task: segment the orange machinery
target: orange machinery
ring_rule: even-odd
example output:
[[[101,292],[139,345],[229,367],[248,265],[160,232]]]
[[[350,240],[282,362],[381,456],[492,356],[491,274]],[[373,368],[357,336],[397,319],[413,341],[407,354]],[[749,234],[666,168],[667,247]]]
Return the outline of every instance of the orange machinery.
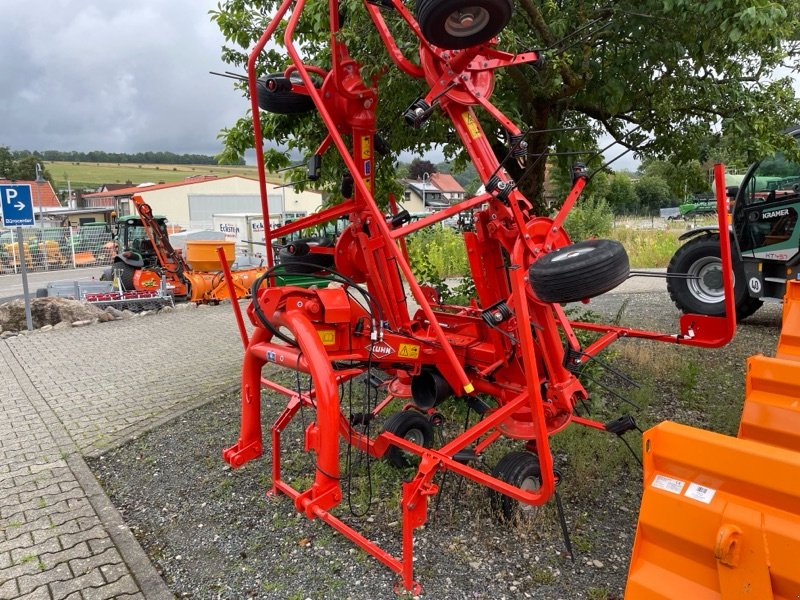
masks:
[[[800,281],[789,282],[784,302],[783,325],[776,358],[754,355],[747,360],[745,402],[737,438],[665,421],[645,433],[643,440],[644,490],[625,596],[626,600],[680,599],[685,600],[784,600],[800,598]]]
[[[227,282],[219,259],[213,259],[213,255],[208,255],[203,250],[212,250],[225,243],[213,244],[214,248],[197,247],[199,264],[210,270],[201,270],[193,269],[181,253],[173,248],[166,233],[158,225],[153,216],[151,207],[142,200],[141,196],[133,195],[132,200],[139,214],[148,237],[158,258],[159,271],[143,268],[138,270],[133,278],[135,289],[148,290],[157,288],[163,275],[176,297],[195,302],[217,302],[231,297],[231,287],[236,298],[249,297],[253,282],[264,272],[265,268],[257,267],[231,272],[231,286]],[[226,253],[226,258],[232,258],[232,253]]]

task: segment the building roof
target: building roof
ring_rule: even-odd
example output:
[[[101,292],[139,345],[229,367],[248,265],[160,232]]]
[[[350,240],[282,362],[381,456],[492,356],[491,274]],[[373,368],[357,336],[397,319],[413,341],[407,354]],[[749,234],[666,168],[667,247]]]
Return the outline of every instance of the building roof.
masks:
[[[465,193],[464,189],[452,175],[445,173],[432,173],[430,177],[429,181],[436,187],[443,192],[450,193]]]
[[[46,181],[39,183],[35,181],[16,180],[0,179],[0,184],[28,184],[31,186],[32,202],[33,206],[37,209],[40,205],[44,208],[61,208],[61,204],[50,183]]]
[[[252,179],[238,175],[231,175],[226,177],[206,176],[192,176],[183,181],[145,185],[146,186],[130,186],[104,192],[98,192],[90,194],[84,194],[82,198],[117,197],[127,197],[139,193],[152,191],[169,188],[195,184],[213,180],[216,181],[233,178]]]

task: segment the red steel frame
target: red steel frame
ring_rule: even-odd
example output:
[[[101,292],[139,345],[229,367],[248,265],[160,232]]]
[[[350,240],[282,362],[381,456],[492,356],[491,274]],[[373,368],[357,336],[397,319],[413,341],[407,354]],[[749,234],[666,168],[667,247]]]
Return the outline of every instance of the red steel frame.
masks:
[[[622,336],[709,347],[727,344],[735,330],[729,236],[721,236],[727,317],[682,316],[679,334],[665,334],[616,326],[569,322],[560,306],[539,301],[528,284],[528,268],[537,258],[571,242],[561,225],[588,181],[579,176],[555,218],[533,215],[530,203],[515,189],[504,200],[489,192],[394,230],[374,198],[374,142],[377,86],[363,83],[359,68],[338,36],[338,0],[329,0],[331,71],[306,65],[292,40],[306,0],[284,0],[248,58],[248,76],[267,241],[347,214],[352,223],[338,239],[334,253],[336,270],[365,286],[378,306],[363,307],[342,288],[310,290],[293,287],[263,287],[253,299],[247,313],[255,329],[249,340],[240,325],[243,345],[241,433],[238,442],[223,452],[224,459],[235,468],[263,454],[260,407],[262,386],[288,397],[287,405],[271,429],[273,492],[289,495],[298,510],[327,523],[401,576],[399,587],[416,592],[422,589],[412,576],[413,529],[426,523],[428,498],[438,492],[432,478],[439,470],[449,470],[529,505],[545,504],[553,494],[555,483],[549,437],[572,422],[602,430],[603,424],[573,415],[576,402],[587,397],[585,389],[565,364],[564,334],[571,349],[579,349],[574,327],[599,332],[598,340],[582,351],[591,357]],[[292,64],[285,73],[297,72],[303,83],[291,86],[294,92],[310,95],[328,132],[317,153],[335,147],[354,180],[354,198],[271,231],[256,86],[258,56],[292,8],[283,39]],[[356,431],[341,410],[338,384],[364,372],[366,367],[336,369],[344,361],[370,365],[404,376],[418,374],[423,367],[436,367],[458,397],[478,392],[492,396],[498,404],[477,424],[438,449],[427,449],[385,431],[372,439]],[[364,4],[395,65],[409,76],[425,79],[430,89],[424,99],[446,113],[484,182],[494,175],[512,185],[492,151],[473,109],[479,106],[513,135],[520,130],[489,101],[494,83],[494,69],[538,60],[537,52],[512,55],[495,49],[495,41],[460,51],[438,49],[425,41],[415,20],[400,0],[392,0],[393,7],[419,39],[419,66],[401,53],[376,4]],[[415,478],[402,485],[402,557],[393,557],[329,512],[341,501],[339,438],[379,458],[391,444],[422,457]],[[463,234],[478,298],[469,308],[436,305],[434,293],[416,282],[405,254],[404,236],[460,212],[475,209],[476,232]],[[537,490],[523,490],[453,459],[465,447],[479,453],[502,435],[521,440],[538,458],[542,482]],[[315,410],[315,420],[305,429],[305,448],[316,455],[314,482],[307,490],[297,491],[281,478],[281,433],[303,405]],[[313,389],[308,393],[295,392],[261,376],[267,362],[312,375]],[[480,318],[481,309],[502,300],[513,310],[513,316],[493,329]],[[256,303],[273,327],[291,331],[296,347],[275,339],[254,312]],[[721,165],[716,172],[721,231],[726,229]],[[420,308],[415,315],[409,315],[403,280]],[[315,87],[311,72],[323,77],[322,86]],[[373,412],[386,407],[386,399]]]

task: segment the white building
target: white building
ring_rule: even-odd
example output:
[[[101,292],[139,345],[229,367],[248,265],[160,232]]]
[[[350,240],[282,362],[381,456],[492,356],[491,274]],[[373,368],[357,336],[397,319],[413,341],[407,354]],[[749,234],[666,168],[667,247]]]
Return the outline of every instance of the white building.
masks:
[[[261,204],[258,180],[235,175],[227,177],[203,176],[192,177],[180,182],[164,183],[130,187],[84,195],[83,198],[87,208],[100,207],[113,207],[118,215],[131,214],[136,212],[130,200],[133,195],[140,195],[156,214],[165,216],[170,224],[187,229],[212,229],[212,215],[224,213],[261,213]],[[308,190],[296,193],[291,186],[283,187],[268,182],[267,189],[270,214],[283,214],[287,218],[295,218],[315,212],[321,207],[323,201],[322,192]]]

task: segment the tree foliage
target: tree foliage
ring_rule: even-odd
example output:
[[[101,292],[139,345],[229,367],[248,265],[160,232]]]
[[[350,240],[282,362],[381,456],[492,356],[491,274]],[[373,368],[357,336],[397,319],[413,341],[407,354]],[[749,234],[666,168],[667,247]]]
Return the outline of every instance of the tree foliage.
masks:
[[[535,155],[555,150],[559,153],[594,150],[600,135],[606,133],[641,156],[685,161],[712,158],[723,135],[731,153],[754,160],[793,143],[780,132],[789,124],[800,121],[800,106],[788,77],[777,76],[775,70],[797,58],[800,0],[619,0],[612,2],[577,0],[519,0],[512,23],[499,35],[499,48],[513,52],[545,47],[546,65],[537,69],[525,64],[497,72],[493,102],[522,128],[535,130],[528,136],[529,151]],[[348,17],[341,34],[352,56],[361,63],[365,79],[379,77],[378,128],[396,153],[411,149],[417,154],[438,143],[455,162],[467,160],[448,122],[437,113],[422,131],[407,129],[399,115],[424,90],[423,83],[392,68],[384,70],[390,59],[362,5],[354,0],[341,0]],[[275,0],[223,0],[211,14],[227,40],[222,59],[242,69],[246,63],[245,51],[262,33],[279,3]],[[324,135],[317,115],[298,116],[264,115],[264,136],[272,142],[311,153]],[[310,65],[330,66],[327,24],[327,2],[309,0],[299,22],[295,44]],[[244,117],[220,135],[226,143],[225,158],[236,159],[254,143],[249,117]],[[546,161],[529,161],[521,191],[535,202],[543,197]],[[281,45],[285,24],[276,30],[276,45],[265,52],[258,66],[260,74],[285,69],[290,64]],[[387,21],[408,58],[415,61],[415,39],[402,22],[387,11]],[[479,110],[479,116],[498,155],[504,155],[503,135],[493,120]],[[341,178],[341,164],[326,155],[323,174],[330,183]],[[265,158],[270,169],[287,165],[286,153],[273,149]],[[378,178],[391,179],[392,156],[380,159]],[[573,157],[560,154],[557,165],[565,169]],[[510,165],[509,173],[518,180],[524,172]],[[559,127],[585,127],[579,130],[551,131]],[[589,164],[597,166],[601,159],[595,157]]]
[[[638,205],[638,200],[633,183],[627,175],[620,173],[616,173],[611,178],[606,199],[610,207],[615,214],[619,214],[630,213],[636,210]]]
[[[660,208],[670,206],[675,204],[668,185],[662,178],[654,175],[643,176],[636,184],[635,192],[641,208],[654,211]]]
[[[418,158],[414,158],[409,166],[408,173],[408,179],[422,180],[425,174],[431,175],[438,172],[437,167],[432,163],[430,161]]]
[[[12,152],[9,148],[0,146],[0,178],[23,181],[32,181],[36,180],[36,165],[42,162],[35,156],[25,153],[20,154]],[[48,170],[44,169],[42,173],[43,178],[48,181],[55,188],[54,179]]]
[[[702,167],[699,161],[689,161],[681,163],[674,163],[665,161],[647,160],[640,166],[639,173],[644,176],[652,176],[657,177],[665,181],[669,187],[671,197],[684,199],[698,193],[705,193],[711,191],[708,173]]]

